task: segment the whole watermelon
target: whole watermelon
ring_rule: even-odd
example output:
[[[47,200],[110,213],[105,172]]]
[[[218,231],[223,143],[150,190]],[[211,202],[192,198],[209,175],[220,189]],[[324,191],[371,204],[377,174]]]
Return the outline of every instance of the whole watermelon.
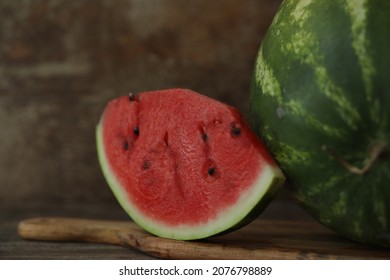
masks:
[[[251,104],[253,127],[266,143],[285,173],[295,198],[318,221],[351,239],[371,244],[390,247],[390,158],[389,154],[390,138],[390,0],[284,0],[262,43],[256,59],[251,90]]]

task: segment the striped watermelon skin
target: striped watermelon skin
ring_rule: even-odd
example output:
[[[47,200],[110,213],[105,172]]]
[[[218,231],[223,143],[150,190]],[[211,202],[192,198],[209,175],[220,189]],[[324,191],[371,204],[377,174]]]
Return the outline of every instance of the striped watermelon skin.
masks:
[[[285,0],[281,6],[262,43],[256,59],[251,89],[251,107],[253,127],[267,145],[286,175],[292,192],[299,204],[321,223],[351,239],[370,244],[390,247],[390,157],[389,153],[390,121],[390,0]],[[349,167],[345,167],[342,162],[363,169],[371,156],[373,164],[362,174],[357,174]],[[376,158],[372,150],[377,151]]]

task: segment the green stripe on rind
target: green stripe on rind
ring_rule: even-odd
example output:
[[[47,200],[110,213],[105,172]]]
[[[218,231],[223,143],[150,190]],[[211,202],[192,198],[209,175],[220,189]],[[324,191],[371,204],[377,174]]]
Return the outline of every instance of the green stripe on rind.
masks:
[[[307,11],[306,7],[311,4],[311,0],[301,0],[299,1],[283,1],[280,8],[273,21],[273,25],[277,25],[278,26],[283,27],[286,25],[290,25],[291,23],[298,24],[298,25],[307,18]],[[285,14],[284,14],[279,11],[286,11],[286,13],[288,13],[291,18],[290,22],[285,21],[284,18]]]
[[[262,94],[267,95],[271,98],[275,100],[276,104],[280,104],[279,108],[280,112],[286,110],[288,114],[292,114],[304,118],[306,122],[312,126],[315,129],[327,136],[334,137],[342,138],[345,136],[342,130],[331,126],[318,119],[313,115],[306,111],[303,105],[296,100],[284,101],[281,87],[271,67],[267,63],[264,58],[263,54],[262,49],[260,49],[255,66],[256,76],[256,83],[262,90]],[[276,110],[274,114],[278,114],[278,110]],[[264,137],[270,136],[265,134]]]
[[[364,83],[367,98],[367,102],[369,105],[371,118],[375,123],[379,123],[380,116],[379,115],[379,106],[374,99],[373,90],[373,80],[376,72],[370,51],[372,48],[370,40],[367,37],[366,31],[367,19],[367,0],[345,0],[345,9],[350,16],[351,22],[352,48],[353,47],[357,56],[360,66],[362,74],[362,79]]]
[[[366,33],[366,26],[367,20],[366,16],[367,8],[367,0],[345,0],[345,8],[347,12],[350,16],[351,22],[352,46],[354,49],[360,63],[362,74],[362,78],[364,82],[368,96],[369,101],[372,97],[372,80],[375,70],[372,59],[370,55],[369,50],[371,49],[370,42],[367,38]]]
[[[277,144],[279,144],[283,152],[281,152],[276,155],[276,160],[277,158],[278,162],[284,162],[282,163],[286,166],[285,167],[295,166],[296,164],[300,164],[304,165],[308,163],[312,160],[312,156],[311,153],[306,150],[296,148],[289,145],[281,142]]]
[[[283,22],[280,19],[282,13],[278,13],[270,30],[268,36],[274,37],[272,39],[278,41],[278,45],[274,45],[275,48],[280,47],[286,57],[294,58],[304,65],[308,66],[314,74],[315,80],[313,83],[324,96],[334,103],[333,107],[349,128],[356,129],[361,121],[361,116],[357,109],[349,101],[346,97],[344,90],[339,86],[335,82],[329,75],[324,63],[324,58],[320,53],[318,45],[318,38],[310,32],[301,30],[305,24],[310,24],[310,20],[312,16],[306,8],[313,4],[311,0],[303,1],[285,1],[283,4],[289,12],[284,11],[285,16],[289,18],[289,28],[296,30],[290,34],[282,33],[280,29]],[[288,92],[292,89],[280,84],[279,79],[272,66],[275,60],[284,58],[270,57],[265,57],[263,46],[259,50],[255,65],[255,80],[256,86],[260,87],[263,94],[275,99],[276,103],[283,108],[290,109],[289,113],[305,118],[308,123],[314,128],[331,137],[335,136],[341,138],[345,136],[342,130],[324,122],[324,120],[320,120],[313,114],[305,110],[303,105],[299,104],[298,100],[289,100],[284,96],[284,92]],[[299,69],[293,68],[287,60],[283,67],[290,70],[293,76]],[[302,95],[306,94],[310,96],[311,92],[302,92]]]
[[[323,56],[319,50],[318,39],[315,34],[302,30],[300,30],[292,34],[290,42],[280,48],[285,52],[285,56],[292,56],[301,61],[301,63],[311,68],[315,76],[315,82],[320,92],[335,104],[336,109],[341,118],[351,127],[356,128],[361,120],[360,114],[356,109],[349,101],[346,97],[344,90],[338,85],[335,82],[330,76],[326,68],[326,64]]]
[[[277,103],[282,103],[283,98],[282,96],[282,92],[280,86],[280,85],[271,68],[269,67],[264,59],[262,49],[260,49],[255,67],[258,74],[256,78],[256,82],[262,87],[263,93],[264,94],[269,95],[276,99]]]
[[[285,106],[289,113],[293,113],[294,115],[302,117],[310,126],[318,131],[323,134],[332,137],[342,138],[345,136],[342,130],[339,129],[331,126],[321,121],[306,111],[303,105],[296,100],[289,100],[285,105]]]
[[[103,142],[102,126],[100,122],[96,129],[96,136],[98,156],[102,171],[107,182],[121,206],[137,224],[147,231],[161,237],[182,240],[189,240],[200,239],[228,231],[244,225],[257,216],[267,205],[271,201],[270,196],[273,196],[283,184],[285,179],[279,168],[275,166],[265,165],[252,187],[248,188],[250,190],[243,193],[237,202],[233,206],[219,214],[218,218],[211,220],[205,224],[173,226],[167,225],[143,215],[129,200],[128,195],[124,192],[122,187],[116,178],[108,163],[105,153]],[[254,209],[258,210],[257,213],[253,213]]]

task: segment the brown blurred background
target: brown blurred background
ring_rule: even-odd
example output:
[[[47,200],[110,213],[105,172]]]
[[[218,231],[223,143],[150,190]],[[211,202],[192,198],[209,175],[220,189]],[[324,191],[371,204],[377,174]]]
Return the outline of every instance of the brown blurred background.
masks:
[[[110,245],[29,241],[19,238],[17,229],[20,221],[37,216],[61,216],[83,218],[123,220],[128,219],[108,187],[99,167],[95,144],[95,128],[105,105],[110,100],[126,93],[178,87],[189,88],[234,106],[249,120],[249,91],[253,67],[259,46],[282,0],[34,0],[0,0],[0,259],[145,259],[146,255],[130,249]],[[310,219],[293,201],[284,188],[262,215],[262,219],[304,220]]]
[[[4,205],[11,204],[47,203],[59,205],[69,203],[116,203],[103,178],[98,165],[95,147],[94,128],[107,101],[130,91],[134,92],[175,87],[189,88],[237,107],[245,117],[249,117],[249,88],[253,63],[261,41],[281,1],[277,0],[195,0],[191,1],[173,0],[97,0],[91,1],[47,0],[1,0],[0,6],[0,203]]]

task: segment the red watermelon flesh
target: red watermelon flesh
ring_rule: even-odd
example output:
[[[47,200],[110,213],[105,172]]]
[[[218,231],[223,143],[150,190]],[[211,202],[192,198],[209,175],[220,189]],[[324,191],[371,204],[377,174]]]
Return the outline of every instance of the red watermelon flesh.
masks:
[[[243,120],[238,111],[232,107],[210,98],[186,89],[172,89],[142,93],[137,96],[131,95],[120,97],[108,103],[104,111],[97,129],[98,153],[103,172],[111,188],[122,206],[132,218],[136,222],[147,231],[160,236],[176,239],[196,239],[211,236],[245,224],[262,212],[284,180],[283,175],[266,149]]]

